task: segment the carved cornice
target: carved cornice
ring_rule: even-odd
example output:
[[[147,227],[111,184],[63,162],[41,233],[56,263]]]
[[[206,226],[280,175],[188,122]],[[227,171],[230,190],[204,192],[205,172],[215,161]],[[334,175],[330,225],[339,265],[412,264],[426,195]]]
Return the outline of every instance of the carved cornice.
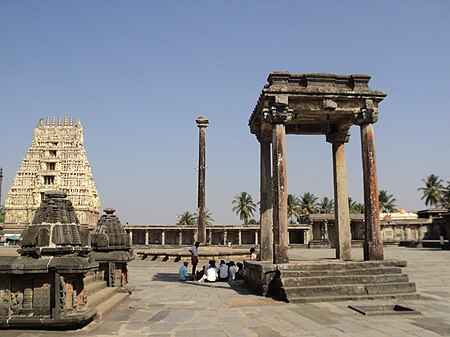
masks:
[[[339,130],[336,132],[331,132],[327,133],[326,137],[326,141],[330,143],[346,143],[349,141],[350,137],[350,131],[347,129],[343,130]]]
[[[263,119],[267,122],[271,124],[284,124],[288,122],[292,119],[293,115],[292,110],[288,104],[288,96],[276,96],[271,103],[268,108],[263,109]]]
[[[354,117],[354,124],[358,125],[371,124],[376,123],[378,119],[378,113],[374,106],[373,102],[374,101],[370,99],[366,99],[364,108],[362,108],[360,112],[355,114]]]

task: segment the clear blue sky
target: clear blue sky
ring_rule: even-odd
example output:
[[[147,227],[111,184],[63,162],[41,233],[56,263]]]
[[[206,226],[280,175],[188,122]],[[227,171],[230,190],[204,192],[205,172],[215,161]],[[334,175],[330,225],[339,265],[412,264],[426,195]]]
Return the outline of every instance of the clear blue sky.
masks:
[[[9,187],[32,138],[33,129],[42,116],[77,116],[85,128],[85,145],[103,207],[114,207],[123,223],[175,223],[178,212],[195,211],[197,196],[198,131],[194,120],[202,114],[210,119],[207,135],[207,205],[217,223],[236,223],[240,220],[231,210],[231,199],[241,191],[246,191],[259,201],[259,145],[247,127],[248,119],[269,73],[273,71],[352,73],[366,73],[372,75],[371,88],[388,92],[388,97],[381,103],[379,120],[375,127],[379,181],[379,186],[395,196],[398,205],[411,211],[426,208],[417,189],[422,186],[422,179],[432,173],[450,181],[450,1],[359,1],[83,1],[0,1],[0,164],[4,169],[3,197]],[[319,197],[333,197],[332,182],[331,146],[320,136],[288,136],[288,193],[300,195],[308,191]],[[362,177],[359,128],[352,127],[350,143],[346,146],[349,196],[362,203]]]

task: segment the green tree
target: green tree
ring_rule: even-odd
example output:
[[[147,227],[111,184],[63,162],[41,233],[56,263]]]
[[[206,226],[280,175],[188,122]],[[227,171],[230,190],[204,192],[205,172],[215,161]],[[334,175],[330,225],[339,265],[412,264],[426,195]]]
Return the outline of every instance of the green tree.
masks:
[[[303,214],[312,214],[317,213],[317,202],[318,198],[313,194],[309,192],[305,192],[300,198],[300,207]]]
[[[301,214],[301,212],[300,201],[298,197],[292,194],[288,194],[287,201],[287,206],[288,218],[290,218],[290,224],[295,223],[293,219],[294,216],[298,218]]]
[[[241,192],[240,194],[236,195],[232,201],[233,206],[232,211],[236,213],[240,218],[240,219],[244,221],[244,224],[247,224],[249,220],[253,215],[256,209],[256,205],[253,201],[251,195],[246,192]]]
[[[211,225],[214,221],[214,219],[212,217],[212,213],[208,210],[210,209],[205,209],[205,221],[207,226]],[[194,212],[195,222],[198,223],[198,214]]]
[[[334,203],[333,199],[328,199],[327,197],[323,197],[318,203],[319,213],[325,214],[329,214],[334,212]]]
[[[442,184],[443,180],[439,178],[440,177],[436,175],[432,174],[421,180],[425,183],[425,187],[421,187],[416,190],[422,191],[423,195],[422,194],[421,200],[425,199],[425,205],[433,207],[433,206],[437,207],[437,206],[441,205],[443,198],[443,192],[444,188]]]
[[[351,197],[348,197],[349,207],[349,212],[352,214],[359,214],[364,213],[364,205],[355,201],[353,201]]]
[[[5,217],[4,206],[2,205],[0,205],[0,223],[4,223]]]
[[[177,221],[178,219],[177,225],[182,226],[188,226],[195,225],[197,222],[196,215],[189,212],[190,211],[186,211],[178,215],[177,216]]]
[[[379,193],[379,207],[380,211],[390,213],[397,212],[396,203],[395,205],[396,200],[393,196],[392,194],[387,194],[389,193],[385,190],[380,190]]]
[[[450,208],[450,181],[447,181],[447,185],[443,190],[443,199],[441,203],[442,203],[442,207],[446,208]]]

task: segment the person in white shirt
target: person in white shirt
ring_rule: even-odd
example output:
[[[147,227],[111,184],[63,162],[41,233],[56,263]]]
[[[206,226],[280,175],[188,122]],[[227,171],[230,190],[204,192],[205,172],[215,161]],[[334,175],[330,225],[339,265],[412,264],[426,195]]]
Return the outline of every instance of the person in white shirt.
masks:
[[[186,281],[187,276],[188,274],[188,270],[187,265],[188,267],[188,262],[184,262],[182,266],[179,269],[179,280],[182,281]]]
[[[203,276],[203,277],[197,282],[202,283],[206,281],[210,282],[214,282],[217,281],[218,275],[218,270],[215,265],[215,261],[213,260],[211,260],[208,268]]]
[[[235,264],[234,261],[230,261],[228,265],[229,267],[228,271],[229,273],[229,280],[230,280],[234,281],[236,278],[236,274],[238,273],[239,269]]]
[[[224,260],[221,260],[219,267],[219,281],[227,281],[228,279],[229,274],[228,269],[229,268],[227,264],[226,265]]]
[[[196,276],[196,269],[198,262],[198,249],[200,244],[199,242],[195,242],[193,246],[189,249],[189,251],[191,254],[192,272],[192,274],[193,280]]]

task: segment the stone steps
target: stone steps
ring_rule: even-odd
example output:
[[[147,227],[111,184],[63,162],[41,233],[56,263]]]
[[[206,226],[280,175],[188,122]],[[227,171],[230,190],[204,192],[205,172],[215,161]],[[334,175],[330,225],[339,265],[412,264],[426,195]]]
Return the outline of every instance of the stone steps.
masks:
[[[312,277],[317,276],[332,275],[336,276],[341,275],[378,275],[397,274],[401,274],[402,272],[400,267],[384,267],[380,268],[368,268],[362,269],[344,270],[310,270],[306,271],[302,270],[282,270],[283,275],[286,277]]]
[[[411,300],[417,300],[419,297],[419,295],[415,293],[398,293],[394,295],[389,294],[369,295],[360,295],[328,296],[321,296],[313,297],[309,296],[305,297],[291,297],[289,300],[290,303],[301,303],[324,302],[351,301],[377,300],[390,300],[394,299]]]
[[[88,283],[84,288],[86,293],[87,293],[88,297],[92,294],[92,295],[100,291],[105,288],[106,288],[106,281],[102,281],[96,280]]]
[[[96,306],[97,311],[97,315],[95,316],[95,320],[99,320],[103,318],[108,314],[115,308],[127,300],[129,296],[129,293],[124,293],[116,292],[114,295],[105,301]]]
[[[392,298],[403,297],[407,295],[414,295],[416,290],[415,283],[409,281],[408,275],[402,274],[401,267],[406,266],[406,262],[399,260],[387,260],[383,261],[306,261],[277,265],[277,275],[274,281],[275,288],[280,289],[276,293],[284,300],[288,302],[309,302],[332,301],[379,298]]]
[[[297,287],[334,285],[367,284],[390,283],[395,283],[408,282],[409,280],[407,275],[401,274],[395,274],[391,275],[387,274],[373,275],[349,275],[329,276],[325,277],[321,276],[311,277],[286,277],[283,273],[282,278],[282,283],[284,287],[290,287],[297,286]]]

